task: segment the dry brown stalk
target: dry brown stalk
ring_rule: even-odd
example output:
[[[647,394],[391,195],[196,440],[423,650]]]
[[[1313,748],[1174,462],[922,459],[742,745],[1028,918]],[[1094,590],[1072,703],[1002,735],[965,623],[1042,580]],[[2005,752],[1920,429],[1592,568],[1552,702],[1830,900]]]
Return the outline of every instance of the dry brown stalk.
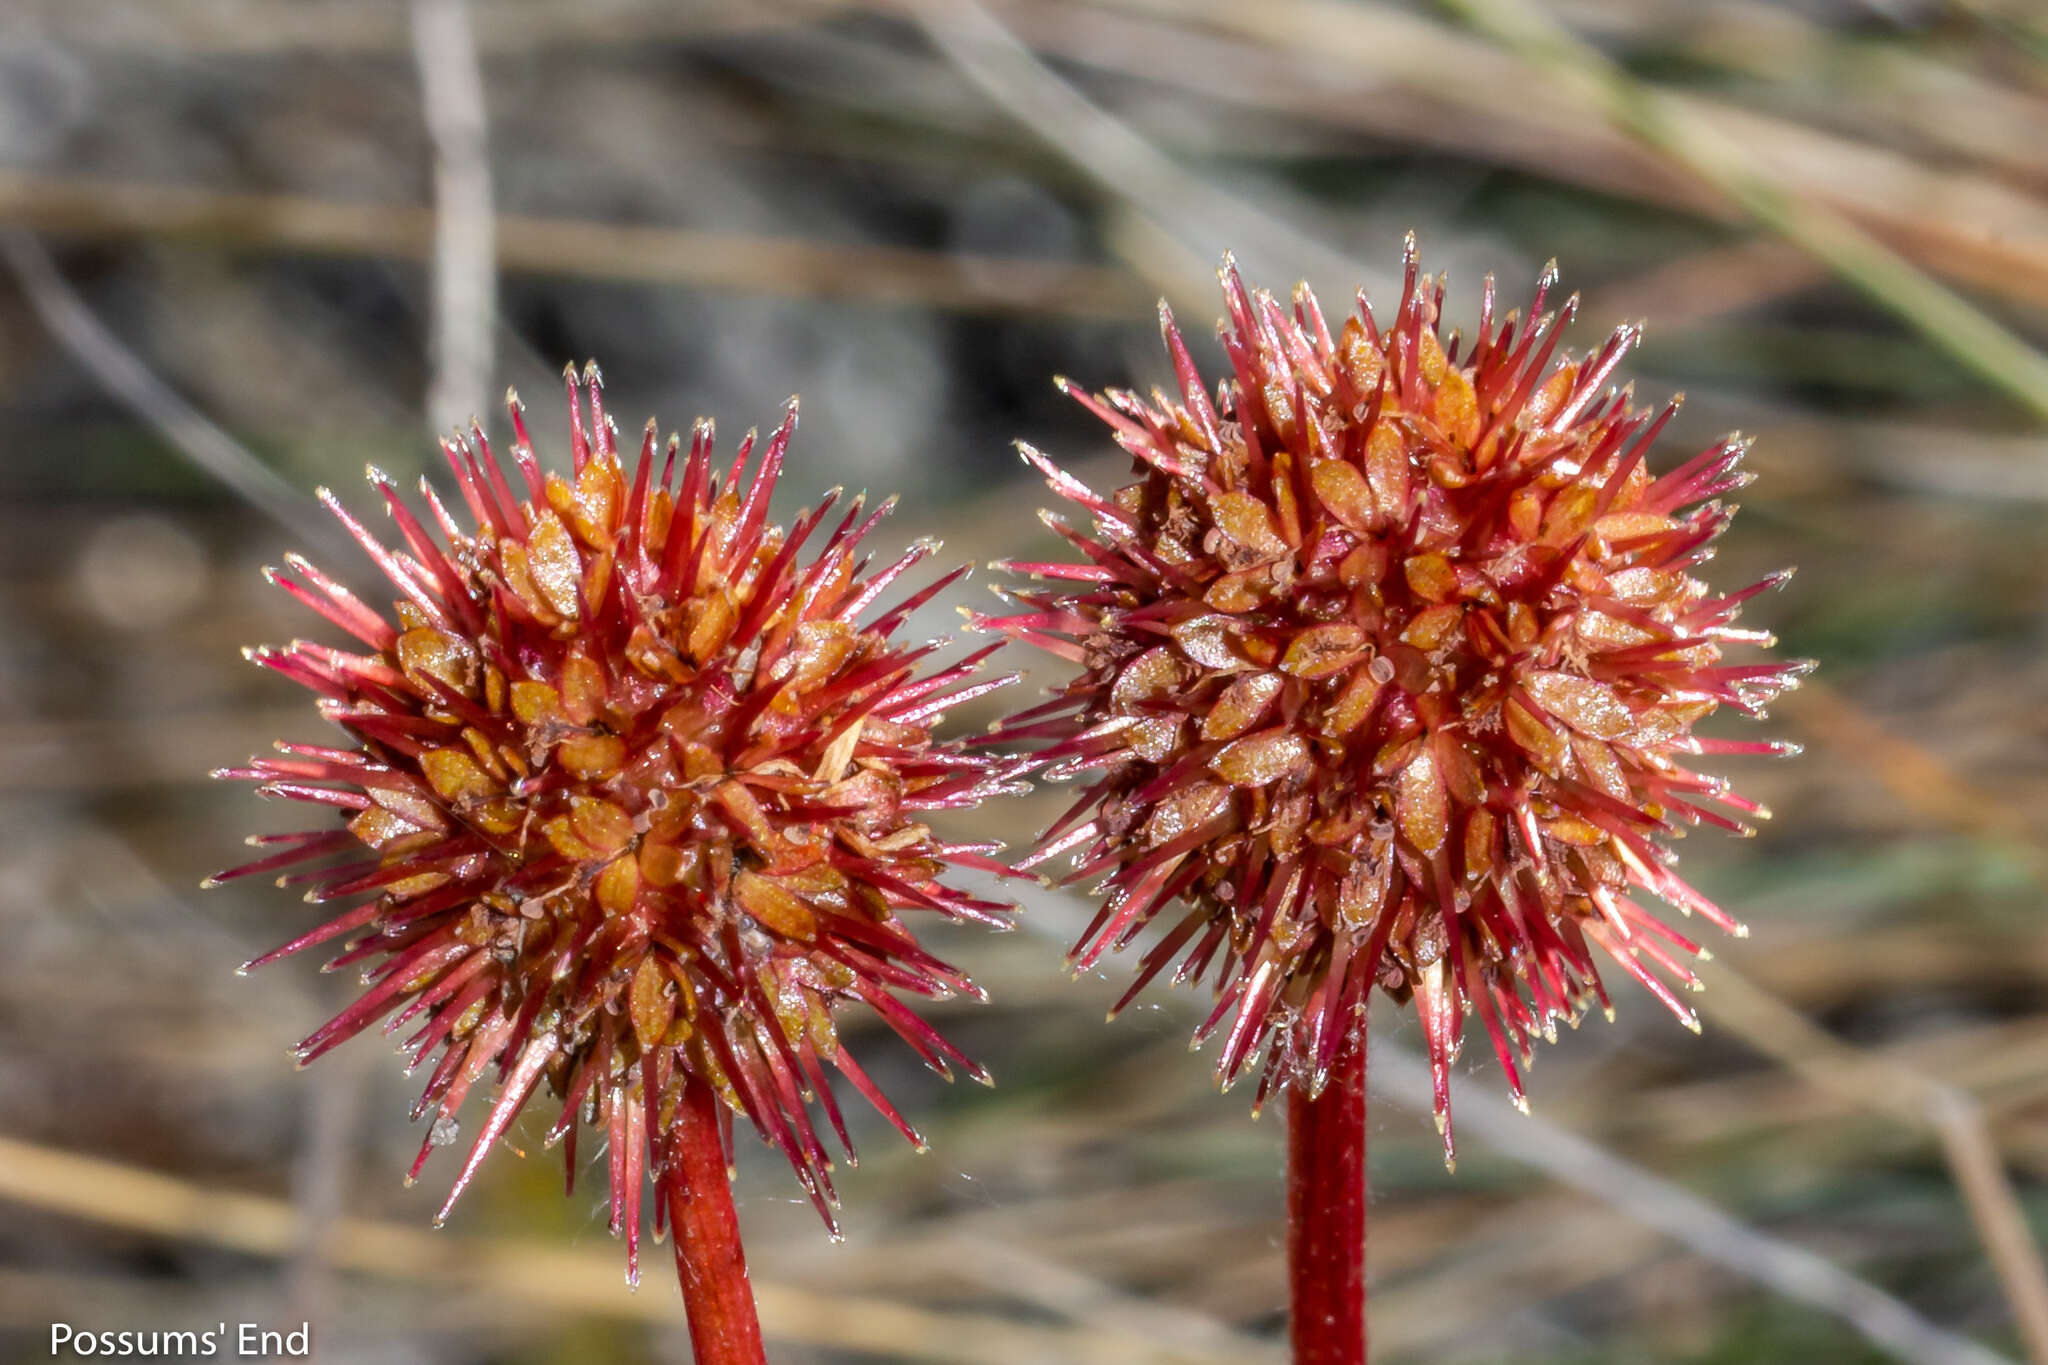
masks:
[[[1121,320],[1147,312],[1152,299],[1125,271],[1090,265],[889,247],[764,238],[669,227],[619,225],[580,220],[502,214],[496,222],[500,266],[506,271],[923,307],[942,310]],[[196,240],[224,247],[427,261],[433,249],[433,213],[425,206],[346,202],[308,197],[0,172],[0,221],[57,237],[92,239],[141,237]]]

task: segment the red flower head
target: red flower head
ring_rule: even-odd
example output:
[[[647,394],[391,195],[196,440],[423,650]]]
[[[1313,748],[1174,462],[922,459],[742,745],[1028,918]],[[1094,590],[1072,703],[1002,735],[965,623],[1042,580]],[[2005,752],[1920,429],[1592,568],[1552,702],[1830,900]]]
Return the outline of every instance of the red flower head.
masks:
[[[836,493],[786,531],[768,521],[768,504],[797,418],[794,402],[748,477],[751,432],[722,478],[713,471],[711,423],[697,424],[685,457],[672,436],[660,461],[652,421],[634,465],[622,464],[594,365],[586,371],[592,435],[584,430],[583,385],[569,373],[571,473],[543,474],[512,396],[516,493],[479,427],[443,445],[474,528],[466,530],[422,481],[431,527],[418,520],[385,474],[370,470],[405,546],[387,550],[324,490],[323,499],[398,589],[394,624],[297,556],[273,581],[364,646],[354,653],[301,641],[251,657],[312,690],[347,746],[279,745],[284,754],[223,774],[262,782],[261,792],[338,810],[345,824],[251,840],[275,850],[218,878],[288,869],[312,901],[350,903],[337,917],[249,965],[348,938],[334,966],[364,965],[368,991],[296,1048],[308,1062],[388,1014],[384,1032],[415,1026],[406,1047],[415,1066],[439,1054],[414,1115],[436,1115],[411,1174],[452,1137],[465,1095],[489,1073],[502,1083],[456,1180],[450,1204],[542,1081],[562,1100],[549,1140],[565,1140],[571,1181],[580,1123],[608,1134],[613,1232],[624,1230],[636,1274],[643,1171],[663,1196],[681,1179],[665,1138],[685,1082],[705,1081],[736,1112],[786,1157],[830,1225],[829,1161],[806,1104],[813,1097],[850,1157],[853,1152],[825,1070],[832,1066],[914,1144],[922,1141],[838,1041],[834,1008],[864,1002],[942,1075],[949,1060],[986,1077],[897,997],[981,993],[962,973],[921,950],[899,913],[918,910],[1007,928],[1003,907],[943,883],[948,864],[1000,871],[990,848],[943,844],[922,821],[927,811],[967,806],[1011,786],[1016,769],[966,756],[931,733],[942,713],[1007,681],[970,681],[989,650],[920,677],[917,667],[939,646],[892,643],[904,621],[964,569],[877,611],[886,590],[936,547],[923,543],[876,571],[858,548],[889,507],[864,515],[859,498],[808,556]]]
[[[1012,719],[998,733],[1035,743],[1051,778],[1093,775],[1081,797],[1049,830],[1027,865],[1072,852],[1076,879],[1106,876],[1107,902],[1074,951],[1082,969],[1181,902],[1121,1004],[1174,961],[1176,982],[1214,973],[1218,999],[1196,1042],[1229,1021],[1217,1073],[1226,1086],[1264,1049],[1260,1102],[1277,1086],[1319,1095],[1373,984],[1419,1010],[1449,1157],[1448,1075],[1475,1007],[1518,1101],[1534,1036],[1606,999],[1592,949],[1598,947],[1696,1028],[1696,1019],[1658,975],[1695,985],[1682,958],[1699,950],[1638,903],[1640,891],[1741,932],[1671,871],[1665,839],[1700,821],[1747,833],[1739,814],[1767,813],[1679,763],[1686,755],[1785,752],[1788,746],[1695,738],[1691,726],[1724,703],[1751,715],[1804,671],[1802,664],[1723,664],[1726,646],[1772,640],[1732,626],[1741,605],[1783,576],[1719,597],[1691,575],[1735,510],[1712,499],[1747,482],[1732,437],[1658,478],[1644,460],[1676,404],[1651,417],[1606,383],[1638,333],[1623,327],[1591,358],[1551,364],[1560,329],[1539,284],[1528,321],[1496,320],[1490,278],[1471,350],[1438,337],[1443,282],[1418,275],[1412,240],[1400,309],[1383,330],[1366,300],[1334,337],[1305,286],[1290,316],[1226,265],[1224,344],[1233,372],[1212,403],[1168,313],[1161,318],[1181,393],[1076,395],[1134,458],[1138,481],[1104,499],[1026,448],[1055,490],[1093,515],[1092,537],[1047,518],[1085,561],[1003,566],[1073,586],[1015,593],[1029,611],[982,622],[1069,659],[1082,671],[1050,704]]]

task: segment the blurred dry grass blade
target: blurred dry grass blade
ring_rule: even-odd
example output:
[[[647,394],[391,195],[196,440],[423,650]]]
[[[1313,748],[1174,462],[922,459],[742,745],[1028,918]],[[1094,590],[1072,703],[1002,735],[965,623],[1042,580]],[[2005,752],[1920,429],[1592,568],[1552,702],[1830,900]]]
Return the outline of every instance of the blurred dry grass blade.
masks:
[[[622,281],[957,311],[1124,321],[1149,306],[1150,296],[1123,270],[1063,262],[517,215],[499,215],[495,227],[499,265],[505,270],[563,278]],[[133,237],[193,240],[227,247],[425,261],[433,254],[433,211],[417,205],[358,203],[282,194],[213,191],[185,187],[38,175],[0,169],[0,220],[54,236],[94,239]]]
[[[1928,1321],[1906,1304],[1813,1253],[1762,1233],[1718,1208],[1588,1140],[1522,1114],[1485,1091],[1470,1087],[1459,1099],[1459,1125],[1488,1144],[1500,1157],[1536,1168],[1591,1197],[1616,1204],[1726,1270],[1840,1319],[1890,1356],[1919,1365],[2010,1365],[2006,1358]],[[1431,1081],[1427,1062],[1406,1049],[1381,1041],[1372,1050],[1373,1083],[1417,1114],[1430,1111]]]
[[[1979,1103],[1956,1085],[1939,1083],[1902,1064],[1842,1042],[1717,960],[1701,967],[1703,1012],[1780,1065],[1816,1085],[1911,1126],[1931,1128],[1940,1139],[1949,1166],[2009,1303],[2031,1362],[2048,1362],[2048,1274]]]
[[[1656,1229],[1615,1220],[1607,1209],[1588,1206],[1568,1191],[1550,1197],[1522,1199],[1483,1219],[1424,1274],[1411,1277],[1373,1295],[1371,1333],[1373,1351],[1383,1359],[1429,1361],[1447,1357],[1457,1333],[1470,1326],[1443,1308],[1468,1283],[1485,1282],[1487,1313],[1496,1340],[1511,1340],[1528,1350],[1532,1320],[1540,1324],[1545,1306],[1577,1291],[1597,1291],[1601,1282],[1640,1273],[1670,1249]],[[1569,1331],[1559,1345],[1570,1352]]]
[[[958,1232],[942,1240],[942,1250],[951,1253],[951,1263],[990,1288],[1026,1300],[1060,1316],[1107,1333],[1148,1341],[1165,1350],[1180,1350],[1246,1365],[1281,1365],[1288,1353],[1277,1343],[1261,1341],[1231,1329],[1212,1318],[1151,1303],[1123,1294],[1101,1279],[1049,1261],[1006,1239]]]
[[[1567,185],[1729,222],[1747,216],[1738,198],[1602,117],[1599,98],[1544,65],[1403,9],[1319,0],[1270,0],[1254,8],[1221,0],[1011,0],[1002,12],[1032,46],[1090,66],[1201,93],[1214,99],[1356,130],[1369,137],[1519,168]],[[1699,95],[1653,91],[1689,132],[1701,129],[1764,159],[1750,169],[1779,193],[1824,202],[1926,269],[2006,297],[2048,304],[2048,205],[2018,187],[1965,169],[1931,168],[1891,149]]]
[[[1831,436],[1835,459],[1873,479],[1899,489],[1941,497],[2003,502],[2048,503],[2048,437],[2013,435],[1901,422],[1869,423],[1834,423],[1814,432],[1825,441]]]
[[[466,0],[411,0],[412,29],[424,118],[433,149],[434,217],[432,336],[430,351],[433,369],[427,404],[430,422],[437,433],[456,428],[485,410],[492,374],[496,281],[495,238],[484,84]]]
[[[1567,85],[1615,124],[1680,163],[1768,227],[1822,261],[1853,286],[1916,329],[1946,353],[2039,418],[2048,421],[2048,357],[1884,245],[1828,203],[1756,168],[1749,148],[1651,85],[1640,82],[1523,0],[1443,0],[1448,8],[1519,53],[1529,64]]]
[[[2044,16],[2035,0],[1953,0],[1957,8],[1974,16],[1985,25],[2023,46],[2036,62],[2048,65],[2048,18]]]
[[[1968,1093],[1845,1045],[1730,969],[1717,964],[1707,971],[1709,1012],[1779,1064],[1862,1105],[1880,1109],[1905,1122],[1933,1128],[1999,1278],[2032,1362],[2048,1361],[2048,1271],[1979,1103]],[[2048,862],[2027,823],[2003,802],[1979,792],[1933,750],[1879,724],[1833,688],[1820,683],[1796,701],[1795,716],[1849,761],[1873,772],[1886,788],[1910,807],[1943,824],[1989,838],[2008,840],[2027,853],[2027,864],[2038,885],[2048,886]]]
[[[348,1204],[348,1176],[361,1134],[374,1054],[360,1048],[335,1059],[322,1084],[305,1086],[298,1104],[303,1117],[303,1134],[293,1172],[293,1199],[300,1217],[300,1234],[288,1266],[286,1295],[292,1317],[315,1324],[316,1345],[335,1316],[338,1300],[330,1243]]]
[[[1675,54],[1715,72],[1751,78],[1763,98],[1792,108],[1807,122],[1856,127],[1859,136],[1938,161],[1959,159],[1991,170],[2022,188],[2048,188],[2048,167],[2039,150],[2048,140],[2048,102],[2021,86],[2001,80],[1996,69],[1973,61],[1967,44],[1870,41],[1871,34],[1829,27],[1824,12],[1754,4],[1712,6],[1674,27],[1662,6],[1565,1],[1554,6],[1557,16],[1589,35],[1639,53],[1671,44]],[[1966,0],[1950,9],[1971,9]]]
[[[1689,254],[1633,277],[1608,284],[1583,299],[1579,316],[1598,328],[1632,323],[1653,329],[1658,337],[1667,337],[1707,321],[1759,306],[1809,288],[1828,279],[1826,270],[1792,245],[1766,237]]]
[[[346,543],[332,523],[313,512],[313,504],[239,443],[173,392],[104,326],[59,273],[48,253],[32,233],[18,229],[0,230],[0,249],[40,319],[67,352],[139,421],[155,432],[197,468],[293,535],[332,551]]]
[[[67,0],[9,0],[23,21],[75,45],[138,49],[159,55],[169,48],[218,55],[285,56],[308,51],[331,57],[400,51],[412,45],[407,23],[396,5],[381,3],[279,3],[275,0],[152,0],[138,8],[101,5],[82,7]],[[567,50],[781,27],[798,20],[780,6],[737,0],[697,0],[684,5],[636,0],[564,5],[554,0],[489,0],[474,17],[479,45],[493,54]]]
[[[973,0],[902,0],[936,46],[1001,108],[1095,181],[1106,193],[1131,205],[1159,232],[1179,242],[1196,257],[1212,261],[1226,249],[1256,253],[1298,277],[1317,277],[1340,287],[1356,273],[1349,261],[1307,234],[1187,172],[1128,127],[1065,83],[985,8]],[[1143,254],[1132,261],[1172,294],[1186,288],[1183,274],[1171,260],[1157,267]]]
[[[1130,1335],[1032,1325],[1006,1318],[927,1310],[875,1298],[813,1293],[757,1279],[754,1284],[764,1330],[772,1339],[949,1365],[1137,1365],[1229,1365],[1237,1355],[1164,1348]],[[285,1201],[215,1189],[95,1158],[0,1136],[0,1199],[117,1228],[264,1257],[287,1257],[303,1236],[300,1215]],[[673,1325],[681,1312],[672,1292],[629,1293],[612,1249],[565,1250],[546,1243],[454,1237],[356,1217],[335,1222],[329,1246],[333,1266],[360,1274],[442,1281],[507,1302],[546,1305],[554,1311]]]
[[[2009,845],[2019,854],[2037,885],[2048,890],[2048,851],[2037,823],[2023,811],[1993,795],[1979,791],[1927,745],[1910,737],[1905,726],[1884,724],[1825,682],[1811,682],[1784,705],[1802,730],[1818,738],[1845,761],[1872,774],[1888,792],[1910,810],[1944,826]]]

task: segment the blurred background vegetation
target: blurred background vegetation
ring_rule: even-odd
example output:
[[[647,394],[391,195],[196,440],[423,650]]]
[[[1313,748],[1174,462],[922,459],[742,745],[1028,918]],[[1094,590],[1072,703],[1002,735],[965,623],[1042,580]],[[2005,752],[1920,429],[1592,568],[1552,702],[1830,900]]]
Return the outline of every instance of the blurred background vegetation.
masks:
[[[1121,472],[1101,430],[1050,387],[1163,382],[1152,301],[1163,294],[1202,337],[1224,248],[1276,290],[1306,274],[1335,315],[1359,283],[1387,297],[1411,228],[1468,325],[1487,269],[1515,299],[1552,256],[1585,300],[1569,346],[1647,317],[1633,373],[1645,402],[1686,390],[1666,461],[1733,427],[1757,436],[1754,485],[1713,573],[1726,586],[1796,563],[1801,575],[1750,613],[1823,669],[1771,719],[1807,756],[1734,774],[1780,815],[1755,841],[1688,840],[1692,879],[1754,928],[1715,950],[1699,1039],[1623,980],[1614,1025],[1583,1028],[1541,1055],[1529,1119],[1502,1113],[1493,1065],[1476,1046],[1456,1081],[1464,1160],[1445,1174],[1396,1011],[1382,1009],[1372,1156],[1375,1356],[1386,1361],[2048,1361],[2048,1297],[2030,1232],[2048,1222],[2048,530],[2048,382],[2025,338],[2048,339],[2048,30],[2036,0],[1465,0],[1449,7],[1151,0],[547,4],[526,0],[7,0],[0,22],[0,878],[0,1356],[47,1359],[50,1321],[107,1329],[309,1320],[326,1362],[686,1362],[689,1349],[664,1264],[629,1294],[590,1184],[568,1199],[525,1125],[443,1232],[428,1230],[449,1162],[405,1190],[407,1083],[371,1040],[295,1075],[284,1051],[347,995],[299,961],[240,980],[232,966],[311,925],[314,911],[264,884],[198,894],[267,813],[205,772],[321,726],[301,696],[241,662],[238,646],[316,632],[257,572],[294,548],[370,584],[308,507],[322,482],[367,511],[359,470],[435,471],[431,430],[520,386],[547,441],[563,362],[597,357],[622,425],[714,415],[736,434],[803,394],[789,505],[837,483],[908,494],[890,535],[935,534],[973,561],[1044,547],[1015,436],[1102,482]],[[862,1117],[867,1163],[846,1178],[848,1242],[831,1246],[772,1156],[744,1152],[739,1194],[778,1361],[1278,1361],[1283,1303],[1279,1125],[1216,1093],[1183,1042],[1197,1001],[1165,999],[1102,1028],[1128,960],[1072,985],[1058,967],[1076,908],[1028,886],[1029,932],[935,935],[995,996],[934,1012],[1000,1084],[946,1090],[864,1023],[854,1043],[935,1144],[918,1158]],[[1051,812],[1055,791],[966,822],[1020,844]]]

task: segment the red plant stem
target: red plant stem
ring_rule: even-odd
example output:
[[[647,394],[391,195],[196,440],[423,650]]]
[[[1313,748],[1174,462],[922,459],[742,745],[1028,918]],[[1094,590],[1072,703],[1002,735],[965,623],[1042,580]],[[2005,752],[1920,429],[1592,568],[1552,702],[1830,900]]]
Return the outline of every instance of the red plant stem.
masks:
[[[1366,1119],[1366,1030],[1363,1018],[1340,1049],[1325,1090],[1317,1099],[1289,1091],[1288,1248],[1293,1349],[1296,1365],[1363,1365],[1367,1358],[1365,1257],[1367,1228]]]
[[[692,1073],[687,1080],[671,1132],[673,1173],[669,1186],[669,1207],[680,1280],[696,1365],[766,1365],[762,1339],[731,1190],[717,1097],[710,1086]]]

